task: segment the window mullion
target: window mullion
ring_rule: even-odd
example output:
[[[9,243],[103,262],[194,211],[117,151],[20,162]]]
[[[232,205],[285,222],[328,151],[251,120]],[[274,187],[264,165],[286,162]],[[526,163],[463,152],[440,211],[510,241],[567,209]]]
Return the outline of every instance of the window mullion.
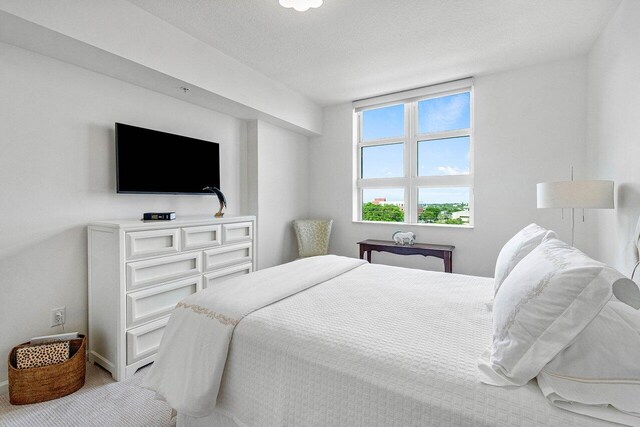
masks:
[[[389,138],[372,140],[364,141],[359,142],[359,147],[379,146],[384,145],[400,144],[404,142],[406,138],[402,137],[395,138]]]
[[[416,137],[421,141],[425,141],[454,138],[469,136],[472,134],[470,128],[466,128],[468,129],[463,129],[457,130],[427,133],[420,134],[416,133]]]
[[[362,133],[363,129],[362,124],[362,113],[356,113],[356,123],[357,131],[355,136],[356,140],[355,154],[356,162],[355,168],[356,170],[356,175],[353,182],[353,189],[356,193],[355,198],[356,205],[353,217],[358,221],[362,221],[362,205],[363,201],[362,196],[362,190],[358,186],[358,182],[362,176],[362,157],[361,159],[362,151],[360,145],[362,138]]]
[[[417,223],[417,195],[415,189],[415,179],[417,171],[416,164],[417,155],[415,137],[415,126],[416,102],[411,102],[406,104],[406,115],[407,119],[405,120],[406,146],[405,145],[407,163],[405,167],[407,168],[408,184],[405,190],[405,197],[407,201],[405,207],[406,222],[413,223]]]

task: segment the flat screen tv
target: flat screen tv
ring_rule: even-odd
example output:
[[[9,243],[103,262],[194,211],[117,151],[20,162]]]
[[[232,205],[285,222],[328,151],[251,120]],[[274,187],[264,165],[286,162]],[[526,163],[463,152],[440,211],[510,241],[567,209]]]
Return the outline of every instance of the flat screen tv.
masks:
[[[208,186],[220,188],[219,144],[211,142],[143,128],[120,123],[115,124],[116,143],[117,193],[200,194],[212,194],[202,189]]]

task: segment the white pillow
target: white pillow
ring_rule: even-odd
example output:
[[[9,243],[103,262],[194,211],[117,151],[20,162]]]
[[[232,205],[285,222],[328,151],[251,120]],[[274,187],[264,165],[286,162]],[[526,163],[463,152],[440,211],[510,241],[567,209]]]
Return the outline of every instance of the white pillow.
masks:
[[[495,297],[493,307],[493,343],[480,360],[479,366],[483,382],[500,386],[525,384],[539,373],[541,369],[571,342],[596,316],[612,295],[611,284],[623,276],[614,270],[588,257],[578,250],[555,238],[547,238],[517,265],[502,284],[500,291]]]
[[[629,423],[628,416],[636,415],[630,424],[640,425],[640,364],[637,360],[640,356],[640,312],[620,302],[612,301],[607,304],[596,318],[581,332],[573,343],[559,354],[541,370],[538,376],[538,383],[544,395],[556,405],[576,412],[585,413],[619,423]],[[594,415],[594,408],[585,405],[610,405],[628,414],[626,415],[610,411]]]
[[[494,295],[497,293],[502,284],[509,274],[521,260],[540,244],[547,234],[551,237],[558,237],[555,233],[533,223],[524,228],[511,238],[502,248],[498,256],[495,269]]]

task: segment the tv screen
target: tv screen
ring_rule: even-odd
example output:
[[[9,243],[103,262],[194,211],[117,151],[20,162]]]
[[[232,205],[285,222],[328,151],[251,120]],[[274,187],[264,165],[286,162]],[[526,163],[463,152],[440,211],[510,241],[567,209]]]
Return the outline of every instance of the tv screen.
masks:
[[[220,187],[219,154],[219,144],[211,142],[148,129],[116,123],[117,193],[158,193],[181,194],[212,194],[202,189],[207,186]]]

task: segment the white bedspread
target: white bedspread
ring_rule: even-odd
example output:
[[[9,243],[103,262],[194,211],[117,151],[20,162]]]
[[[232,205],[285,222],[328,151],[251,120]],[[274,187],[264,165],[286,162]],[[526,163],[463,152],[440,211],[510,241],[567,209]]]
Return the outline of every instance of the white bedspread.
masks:
[[[205,418],[192,418],[179,413],[178,425],[193,426],[232,425],[263,426],[601,426],[607,423],[556,408],[546,401],[535,382],[516,388],[491,387],[477,380],[477,358],[491,341],[491,314],[487,307],[492,298],[493,279],[438,273],[367,264],[246,316],[235,329],[215,413]]]
[[[165,330],[155,362],[145,378],[143,386],[153,390],[179,412],[197,417],[209,415],[215,407],[221,380],[225,368],[230,340],[236,327],[243,318],[254,311],[349,271],[365,263],[361,260],[329,255],[321,257],[307,258],[226,281],[182,300],[176,307]]]

